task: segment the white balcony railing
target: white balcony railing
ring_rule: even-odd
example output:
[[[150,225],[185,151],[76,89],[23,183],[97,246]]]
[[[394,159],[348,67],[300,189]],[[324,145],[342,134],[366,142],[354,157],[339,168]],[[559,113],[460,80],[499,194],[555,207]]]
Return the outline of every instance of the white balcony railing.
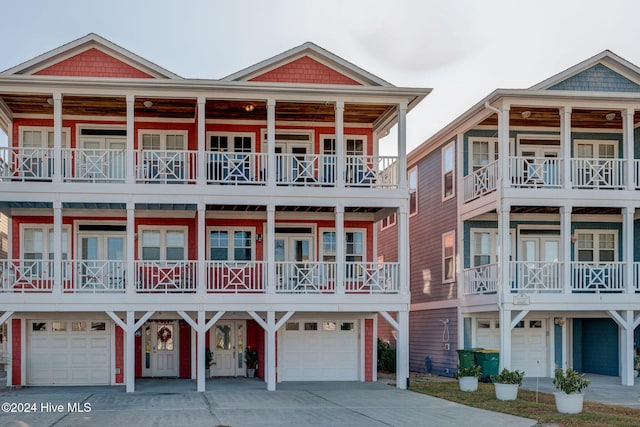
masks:
[[[205,269],[206,271],[206,286],[207,292],[218,293],[259,293],[265,291],[265,263],[262,261],[207,261]]]
[[[45,180],[51,180],[54,170],[54,158],[52,149],[28,148],[16,148],[0,147],[0,180],[34,180],[38,181]]]
[[[197,285],[196,279],[197,261],[136,261],[136,267],[135,271],[136,275],[136,292],[163,293],[186,292],[195,292]]]
[[[136,152],[136,168],[137,172],[136,181],[139,183],[195,183],[197,175],[197,151],[153,151],[143,150]]]
[[[571,262],[572,288],[572,292],[589,293],[600,293],[621,292],[625,289],[624,282],[624,267],[626,263],[621,262],[588,263],[584,262]]]
[[[463,270],[464,292],[465,295],[472,295],[493,294],[497,292],[498,286],[498,264],[487,264]]]
[[[124,149],[62,149],[63,162],[64,180],[69,181],[92,182],[112,183],[117,182],[124,183],[125,175],[125,165],[126,153]]]
[[[65,281],[64,292],[76,292],[80,293],[85,292],[91,293],[114,292],[125,292],[125,261],[103,260],[71,260],[69,261],[64,261],[65,267],[65,271],[69,272],[70,280]]]
[[[399,290],[399,263],[385,262],[347,262],[345,268],[345,275],[344,284],[346,293],[365,293],[369,294],[382,293],[397,293]]]
[[[267,153],[236,153],[214,152],[206,152],[207,175],[207,183],[220,184],[266,184],[267,174]]]
[[[276,262],[275,266],[276,272],[276,293],[333,293],[335,289],[335,263],[331,262],[297,262]]]
[[[511,289],[518,292],[558,292],[562,291],[562,268],[565,263],[559,262],[548,262],[512,261],[510,264]]]
[[[464,201],[467,202],[471,201],[488,193],[495,191],[497,187],[498,173],[498,161],[495,161],[483,167],[464,177],[463,183],[464,189]]]
[[[513,187],[534,188],[557,188],[562,186],[562,159],[555,158],[521,157],[510,157],[510,171],[511,183]]]
[[[15,292],[19,293],[30,292],[51,292],[53,288],[54,278],[54,265],[53,261],[47,260],[36,260],[17,259],[13,260],[0,260],[0,291],[5,292]]]
[[[326,186],[334,186],[336,179],[336,155],[307,154],[279,154],[276,154],[276,180],[279,185],[313,186],[317,185]]]
[[[385,188],[397,188],[399,183],[398,176],[398,158],[394,156],[345,156],[345,186],[350,187]]]
[[[599,189],[622,189],[625,185],[625,168],[626,160],[622,159],[602,159],[576,158],[571,160],[572,168],[572,182],[574,188]]]

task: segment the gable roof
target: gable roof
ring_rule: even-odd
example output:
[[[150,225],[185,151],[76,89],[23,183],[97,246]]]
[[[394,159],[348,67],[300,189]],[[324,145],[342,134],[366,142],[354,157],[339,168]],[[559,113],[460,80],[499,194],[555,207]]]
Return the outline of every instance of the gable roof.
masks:
[[[292,83],[319,83],[308,76],[304,79],[296,78],[292,74],[295,70],[295,62],[312,60],[314,65],[319,64],[330,73],[334,73],[333,78],[328,80],[329,84],[356,84],[372,86],[394,87],[390,83],[322,48],[309,41],[303,44],[232,74],[222,79],[224,81],[274,81],[266,79],[273,78],[268,75],[276,70],[285,71],[285,75],[293,76]]]
[[[118,61],[126,70],[126,67],[153,78],[170,79],[181,79],[181,77],[131,52],[94,33],[90,33],[85,36],[75,40],[4,71],[0,74],[20,74],[33,75],[48,69],[58,71],[64,67],[63,62],[76,60],[80,57],[92,54],[93,56],[98,55],[103,58],[110,57],[113,65]],[[135,76],[129,70],[127,77]],[[100,77],[115,77],[106,75]]]
[[[640,68],[617,55],[609,50],[606,50],[577,64],[531,87],[529,90],[563,90],[586,91],[627,92],[640,92]]]

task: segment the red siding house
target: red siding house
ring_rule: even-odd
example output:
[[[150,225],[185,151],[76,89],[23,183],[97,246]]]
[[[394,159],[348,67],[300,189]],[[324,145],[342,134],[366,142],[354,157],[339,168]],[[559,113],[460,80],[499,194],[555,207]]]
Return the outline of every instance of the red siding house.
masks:
[[[406,170],[406,114],[429,93],[429,89],[399,88],[309,42],[219,80],[184,79],[92,33],[0,73],[0,128],[8,135],[8,147],[0,147],[0,206],[8,219],[8,259],[0,261],[0,324],[4,324],[3,349],[10,360],[7,385],[126,385],[127,391],[134,391],[136,377],[193,378],[199,391],[205,390],[205,376],[246,376],[245,349],[257,349],[257,374],[271,391],[279,381],[317,380],[376,381],[374,336],[379,312],[390,318],[399,338],[399,378],[407,378],[409,288],[407,247],[400,246],[393,261],[378,261],[376,222],[394,212],[397,217],[399,239],[406,242],[409,204]],[[398,137],[382,146],[381,137],[397,124]],[[208,367],[207,349],[214,354]]]

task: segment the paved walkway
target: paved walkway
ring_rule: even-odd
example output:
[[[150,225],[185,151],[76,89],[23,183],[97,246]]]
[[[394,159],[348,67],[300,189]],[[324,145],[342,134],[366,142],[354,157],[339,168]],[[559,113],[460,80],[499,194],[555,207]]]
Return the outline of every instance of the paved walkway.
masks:
[[[0,413],[0,426],[30,427],[43,426],[194,426],[381,426],[459,426],[472,424],[476,427],[516,426],[532,426],[537,424],[531,420],[477,409],[416,393],[399,390],[382,383],[336,382],[322,382],[280,383],[276,392],[267,392],[264,383],[258,380],[238,379],[207,381],[207,393],[195,392],[195,380],[137,380],[135,393],[124,393],[124,387],[34,387],[0,390],[0,403],[35,404],[36,411],[31,413]],[[74,404],[86,412],[72,412]]]

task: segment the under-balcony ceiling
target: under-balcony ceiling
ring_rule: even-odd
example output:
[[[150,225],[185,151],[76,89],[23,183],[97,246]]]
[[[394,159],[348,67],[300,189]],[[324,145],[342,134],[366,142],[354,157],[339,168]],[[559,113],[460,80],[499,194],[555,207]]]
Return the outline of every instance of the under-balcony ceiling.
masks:
[[[509,127],[560,127],[560,112],[558,108],[511,107],[509,115]],[[573,109],[571,113],[571,126],[574,128],[584,128],[615,129],[622,130],[622,118],[620,110],[599,110]],[[485,126],[498,126],[498,119],[496,113],[492,115],[479,124]],[[634,115],[634,124],[640,123],[640,115]],[[607,119],[607,116],[612,119]]]

